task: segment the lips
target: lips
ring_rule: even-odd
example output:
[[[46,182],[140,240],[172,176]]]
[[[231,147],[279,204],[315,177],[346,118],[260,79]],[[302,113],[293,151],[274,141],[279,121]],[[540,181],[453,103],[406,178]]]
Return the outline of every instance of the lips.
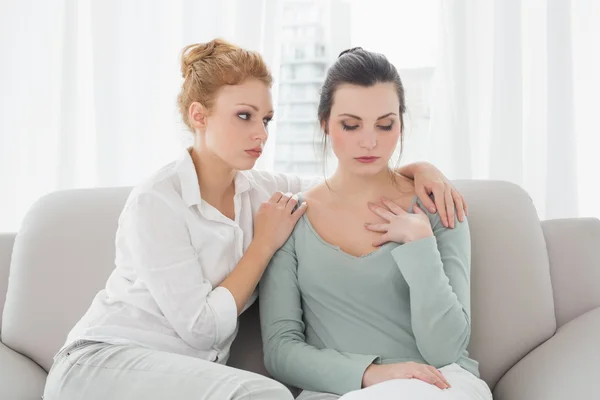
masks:
[[[358,157],[354,159],[358,161],[358,162],[365,163],[372,163],[379,159],[380,157],[371,156],[367,156],[365,157]]]
[[[259,158],[262,153],[262,148],[258,147],[257,148],[245,150],[246,153],[253,157]]]

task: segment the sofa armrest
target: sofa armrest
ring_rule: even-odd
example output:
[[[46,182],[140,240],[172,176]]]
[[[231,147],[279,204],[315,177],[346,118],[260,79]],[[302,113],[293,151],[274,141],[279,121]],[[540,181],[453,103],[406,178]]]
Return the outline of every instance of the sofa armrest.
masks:
[[[16,234],[14,233],[0,233],[0,332],[1,330],[1,319],[5,302],[8,285],[8,279],[11,260],[14,241]]]
[[[543,221],[542,226],[548,251],[555,306],[557,328],[600,305],[600,220],[593,218],[573,218]]]

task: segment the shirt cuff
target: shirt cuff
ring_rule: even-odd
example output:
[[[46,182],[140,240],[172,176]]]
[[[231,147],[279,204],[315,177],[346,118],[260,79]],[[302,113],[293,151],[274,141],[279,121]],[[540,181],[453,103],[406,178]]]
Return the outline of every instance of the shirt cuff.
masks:
[[[412,242],[406,243],[395,248],[391,253],[403,276],[411,288],[417,285],[428,285],[433,277],[437,277],[443,269],[443,267],[435,236],[431,236]]]
[[[339,382],[340,386],[336,388],[337,394],[343,395],[349,392],[362,389],[362,384],[365,371],[371,364],[375,363],[380,358],[377,356],[352,354],[349,358],[351,358],[351,362],[346,365],[345,367],[340,369],[340,378]]]
[[[230,291],[226,287],[219,286],[210,292],[207,301],[213,312],[215,324],[216,336],[216,344],[219,345],[233,334],[237,326],[237,306],[234,298]]]

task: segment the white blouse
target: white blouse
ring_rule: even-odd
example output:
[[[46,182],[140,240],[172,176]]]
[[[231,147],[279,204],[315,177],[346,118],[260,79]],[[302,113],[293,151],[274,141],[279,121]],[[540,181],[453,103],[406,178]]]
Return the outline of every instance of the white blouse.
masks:
[[[237,307],[229,289],[218,286],[235,267],[252,240],[253,234],[253,217],[260,205],[276,191],[298,193],[318,183],[322,178],[307,179],[252,170],[239,172],[235,179],[235,221],[230,220],[213,207],[202,200],[196,172],[190,153],[186,148],[179,160],[164,167],[146,181],[133,189],[120,216],[116,239],[116,267],[110,276],[104,289],[97,294],[87,312],[69,333],[65,346],[77,340],[94,340],[117,344],[126,343],[192,356],[225,364],[228,358],[230,347],[237,332]],[[245,306],[246,310],[256,299],[256,291]]]

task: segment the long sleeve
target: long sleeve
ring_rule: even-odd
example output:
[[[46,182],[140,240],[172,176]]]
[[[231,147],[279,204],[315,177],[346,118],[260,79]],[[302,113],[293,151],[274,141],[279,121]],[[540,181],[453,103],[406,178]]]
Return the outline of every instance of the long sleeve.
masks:
[[[203,275],[197,253],[191,243],[189,230],[183,217],[169,206],[160,193],[143,193],[131,198],[121,216],[117,234],[118,264],[131,266],[141,282],[148,290],[164,316],[183,340],[191,346],[198,349],[207,350],[220,345],[232,335],[237,325],[237,310],[234,298],[228,289],[221,287],[213,288],[211,284]]]
[[[293,233],[286,243],[273,257],[259,285],[259,295],[260,313],[266,370],[276,379],[301,389],[342,395],[350,391],[360,389],[362,385],[362,379],[365,369],[378,357],[374,355],[363,355],[341,352],[331,349],[320,349],[307,344],[305,340],[301,293],[298,285],[297,264]]]
[[[427,362],[437,368],[457,361],[466,349],[470,338],[470,235],[467,220],[461,223],[456,220],[454,229],[448,229],[443,226],[437,214],[430,215],[434,236],[401,245],[391,252],[395,260],[410,288],[411,323],[419,351]]]

